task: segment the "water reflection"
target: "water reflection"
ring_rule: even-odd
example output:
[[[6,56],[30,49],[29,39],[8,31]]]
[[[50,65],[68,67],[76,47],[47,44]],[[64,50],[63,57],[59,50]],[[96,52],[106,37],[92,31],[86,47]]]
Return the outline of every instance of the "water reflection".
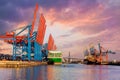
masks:
[[[98,65],[100,66],[90,65],[92,66],[88,66],[84,67],[86,68],[83,72],[82,74],[84,74],[84,76],[87,75],[85,76],[87,77],[82,77],[82,80],[109,80],[108,77],[108,66]]]
[[[120,72],[120,68],[117,66],[106,66],[100,65],[102,66],[98,65],[97,66],[93,65],[86,65],[76,64],[78,65],[72,64],[68,64],[70,65],[62,66],[64,65],[60,66],[51,66],[53,65],[44,66],[46,65],[33,67],[25,68],[0,68],[0,80],[120,80],[120,75],[119,77]]]

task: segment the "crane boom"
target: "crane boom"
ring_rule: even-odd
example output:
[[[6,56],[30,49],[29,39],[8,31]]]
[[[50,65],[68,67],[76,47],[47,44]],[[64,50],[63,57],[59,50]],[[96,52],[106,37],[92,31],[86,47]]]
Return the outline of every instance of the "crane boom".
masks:
[[[34,12],[34,16],[31,29],[30,34],[31,37],[33,32],[33,31],[36,19],[36,17],[38,9],[38,4],[37,2],[36,7]]]

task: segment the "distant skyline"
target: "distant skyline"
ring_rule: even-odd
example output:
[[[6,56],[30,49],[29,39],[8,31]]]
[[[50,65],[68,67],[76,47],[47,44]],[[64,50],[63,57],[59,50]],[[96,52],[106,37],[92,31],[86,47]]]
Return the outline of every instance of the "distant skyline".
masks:
[[[84,49],[89,47],[90,43],[96,46],[99,41],[103,47],[107,49],[109,49],[116,52],[118,54],[112,55],[112,58],[118,58],[119,60],[120,52],[120,4],[120,0],[0,0],[0,33],[3,33],[7,31],[10,31],[17,28],[22,27],[28,24],[31,24],[33,19],[33,14],[35,7],[35,6],[38,1],[39,7],[39,11],[35,29],[36,30],[38,26],[39,16],[40,13],[43,13],[47,22],[46,23],[47,27],[45,39],[45,43],[46,41],[47,43],[49,34],[52,33],[53,36],[58,49],[62,51],[64,56],[68,56],[69,51],[70,51],[72,56],[77,57],[83,58],[83,51]],[[2,43],[4,42],[0,40],[0,51],[7,52],[12,52],[11,50],[7,49],[5,49],[8,45],[7,43]],[[11,46],[9,45],[9,49]],[[1,46],[1,45],[5,45],[3,46]]]

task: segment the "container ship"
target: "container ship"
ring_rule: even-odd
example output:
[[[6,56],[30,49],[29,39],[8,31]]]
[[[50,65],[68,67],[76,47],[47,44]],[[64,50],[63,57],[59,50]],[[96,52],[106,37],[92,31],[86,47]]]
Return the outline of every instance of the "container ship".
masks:
[[[93,46],[92,46],[88,49],[84,50],[84,58],[83,63],[86,64],[108,64],[108,54],[115,54],[115,52],[113,52],[110,50],[104,49],[100,44],[99,42],[98,44],[98,50]]]

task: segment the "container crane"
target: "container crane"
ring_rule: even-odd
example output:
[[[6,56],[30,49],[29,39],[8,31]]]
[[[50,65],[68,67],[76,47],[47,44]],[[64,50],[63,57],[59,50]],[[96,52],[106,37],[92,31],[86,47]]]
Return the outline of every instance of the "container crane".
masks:
[[[38,11],[38,4],[36,4],[36,7],[34,13],[34,18],[32,24],[33,25],[27,25],[27,26],[22,28],[22,30],[21,30],[17,33],[13,32],[15,31],[9,32],[8,32],[4,35],[0,35],[0,38],[3,39],[4,39],[4,41],[8,43],[13,45],[13,60],[16,60],[17,55],[18,56],[22,56],[22,60],[26,60],[24,59],[30,60],[41,61],[42,59],[42,51],[41,53],[44,38],[46,29],[46,22],[44,17],[43,14],[40,14],[40,18],[39,22],[38,31],[34,31],[34,25],[36,20],[36,16]],[[19,35],[26,31],[27,29],[27,34],[25,35],[21,35],[23,36]],[[34,55],[33,56],[33,57],[30,56]]]
[[[85,55],[84,63],[87,64],[101,64],[106,63],[107,65],[108,61],[108,54],[115,54],[115,52],[110,51],[112,50],[107,50],[103,48],[100,44],[99,42],[98,45],[98,49],[100,50],[95,49],[94,46],[90,47],[89,51],[87,48],[84,52],[84,57]],[[105,62],[103,61],[106,60]]]

